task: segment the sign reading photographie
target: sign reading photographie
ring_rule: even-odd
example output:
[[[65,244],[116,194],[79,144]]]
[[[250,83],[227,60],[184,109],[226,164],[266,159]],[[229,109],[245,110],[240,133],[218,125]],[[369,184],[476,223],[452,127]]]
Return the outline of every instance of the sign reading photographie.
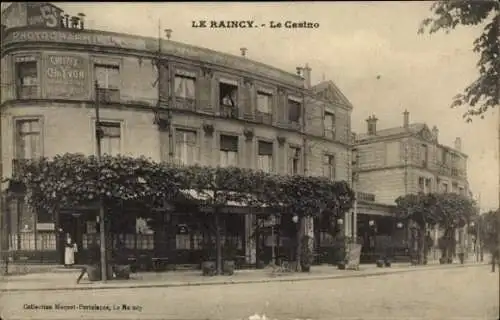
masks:
[[[84,57],[69,55],[48,55],[45,64],[45,90],[47,99],[48,98],[81,99],[83,100],[87,98],[88,86],[88,60]]]
[[[128,48],[138,50],[146,50],[146,41],[142,39],[133,36],[110,34],[90,32],[83,30],[74,31],[70,30],[20,30],[18,31],[14,31],[5,38],[5,43],[30,42],[51,42],[59,44],[65,44],[70,43],[77,44],[98,45],[123,48]]]

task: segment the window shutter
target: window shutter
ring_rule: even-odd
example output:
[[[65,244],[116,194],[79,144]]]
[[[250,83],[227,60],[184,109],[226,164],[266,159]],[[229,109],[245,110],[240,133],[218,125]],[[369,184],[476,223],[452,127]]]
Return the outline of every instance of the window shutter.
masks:
[[[241,94],[240,105],[243,109],[245,115],[252,115],[253,113],[253,101],[252,97],[253,89],[252,91],[253,85],[250,83],[248,83],[241,87]]]
[[[277,118],[279,122],[283,123],[285,119],[286,98],[286,97],[283,92],[280,92],[277,97],[277,105],[276,110],[277,114]]]
[[[195,84],[197,89],[198,95],[198,102],[199,108],[206,112],[213,112],[214,110],[212,102],[213,100],[213,94],[215,93],[214,89],[213,78],[205,76],[198,79]]]
[[[159,78],[161,79],[159,84],[160,88],[159,87],[160,93],[160,98],[161,102],[166,103],[167,103],[169,99],[168,98],[170,94],[170,77],[169,70],[167,66],[168,65],[161,64],[159,68]]]

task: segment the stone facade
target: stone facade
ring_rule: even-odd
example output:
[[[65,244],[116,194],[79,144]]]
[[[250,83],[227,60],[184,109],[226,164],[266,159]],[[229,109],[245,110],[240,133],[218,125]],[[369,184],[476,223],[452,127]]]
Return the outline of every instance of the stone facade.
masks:
[[[74,29],[21,26],[16,24],[17,29],[8,29],[2,43],[1,71],[2,75],[1,114],[1,176],[11,176],[14,161],[19,157],[19,123],[28,120],[36,121],[39,125],[36,156],[50,157],[65,153],[95,154],[96,150],[95,131],[95,83],[99,66],[105,66],[118,71],[113,99],[100,103],[100,120],[116,124],[119,128],[113,152],[128,155],[149,157],[157,161],[179,161],[174,142],[168,140],[184,130],[192,131],[196,138],[196,152],[190,163],[214,166],[220,165],[220,135],[232,135],[238,138],[238,166],[258,169],[258,141],[272,142],[272,172],[286,174],[291,172],[290,147],[300,150],[295,168],[297,174],[324,175],[324,154],[335,156],[334,180],[350,180],[350,115],[353,108],[331,81],[320,86],[311,86],[304,77],[240,57],[166,40],[162,41],[161,53],[157,52],[156,40],[121,34]],[[220,85],[227,81],[237,87],[237,114],[225,115],[220,105]],[[186,75],[194,80],[194,94],[191,99],[180,99],[176,94],[176,77],[180,75]],[[264,121],[258,117],[258,93],[263,91],[269,95],[270,121]],[[20,63],[32,63],[30,90],[26,93],[19,75]],[[336,133],[333,137],[325,136],[324,111],[336,114],[334,127]],[[289,99],[297,100],[300,108],[298,123],[290,123]],[[154,122],[166,112],[172,115],[171,132],[162,129]],[[38,239],[26,250],[38,250]],[[256,259],[249,247],[246,253],[250,260]],[[160,54],[162,63],[157,65],[153,59]],[[38,220],[30,230],[37,233]],[[247,230],[251,224],[251,218],[246,218]]]
[[[381,130],[371,134],[359,134],[356,141],[355,146],[358,162],[356,169],[359,175],[357,186],[360,191],[367,191],[375,194],[376,201],[384,204],[393,205],[396,198],[405,194],[424,192],[458,192],[468,196],[469,190],[467,179],[467,155],[461,151],[460,139],[458,138],[453,148],[440,144],[438,140],[438,131],[435,127],[431,130],[424,124],[417,123],[409,124],[400,127]],[[373,123],[373,118],[366,120]]]

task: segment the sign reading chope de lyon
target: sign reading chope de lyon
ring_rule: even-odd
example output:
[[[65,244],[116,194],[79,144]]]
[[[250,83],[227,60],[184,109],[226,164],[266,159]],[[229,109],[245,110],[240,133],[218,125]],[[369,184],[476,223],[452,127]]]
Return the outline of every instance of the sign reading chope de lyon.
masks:
[[[77,99],[84,99],[87,91],[88,67],[88,62],[85,57],[60,54],[62,55],[49,55],[46,60],[45,76],[46,80],[46,94],[48,98],[57,98],[61,97]]]

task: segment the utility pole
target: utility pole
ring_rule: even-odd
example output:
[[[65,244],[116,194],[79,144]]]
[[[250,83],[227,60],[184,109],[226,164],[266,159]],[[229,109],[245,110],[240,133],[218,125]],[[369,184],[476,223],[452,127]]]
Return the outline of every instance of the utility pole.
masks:
[[[107,281],[107,276],[106,237],[106,233],[105,226],[106,228],[104,206],[103,200],[101,194],[99,197],[99,213],[100,229],[99,227],[100,235],[100,250],[101,272],[101,279],[103,282]],[[103,133],[100,120],[100,104],[99,85],[96,79],[95,84],[95,113],[96,121],[95,128],[97,157],[98,163],[97,182],[99,182],[101,175],[101,142]]]
[[[158,48],[155,62],[158,74],[158,77],[156,83],[158,90],[158,96],[155,113],[155,122],[159,125],[161,130],[166,130],[168,134],[168,162],[172,162],[174,158],[173,128],[171,124],[172,118],[171,108],[172,96],[170,92],[171,87],[167,77],[167,82],[169,90],[166,92],[168,95],[165,109],[164,106],[165,99],[162,94],[164,81],[163,77],[164,63],[162,55],[161,21],[159,19],[158,24]],[[165,29],[164,31],[168,40],[170,39],[172,31],[171,29]],[[164,113],[161,111],[163,110],[167,111]]]

